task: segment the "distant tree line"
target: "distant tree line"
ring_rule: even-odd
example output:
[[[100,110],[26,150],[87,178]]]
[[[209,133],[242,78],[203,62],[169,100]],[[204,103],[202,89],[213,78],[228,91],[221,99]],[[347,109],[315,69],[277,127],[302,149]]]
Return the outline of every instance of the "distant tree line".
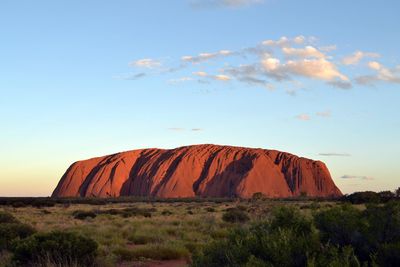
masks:
[[[369,191],[357,192],[347,195],[345,195],[342,199],[343,201],[347,201],[352,203],[353,204],[374,203],[385,203],[392,200],[400,200],[400,186],[399,188],[394,191],[395,192],[389,191],[385,191],[377,192]]]

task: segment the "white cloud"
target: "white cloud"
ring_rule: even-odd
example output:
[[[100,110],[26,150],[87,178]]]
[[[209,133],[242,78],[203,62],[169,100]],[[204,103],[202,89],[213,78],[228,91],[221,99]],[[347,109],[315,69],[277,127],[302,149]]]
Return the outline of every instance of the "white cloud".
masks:
[[[348,82],[349,78],[341,73],[340,73],[335,64],[323,58],[317,59],[305,59],[296,61],[290,60],[285,63],[281,64],[279,59],[275,58],[267,58],[262,60],[262,65],[266,74],[270,75],[277,80],[289,79],[291,75],[297,75],[309,78],[323,80],[328,82],[337,80],[337,79]]]
[[[228,76],[223,74],[211,75],[203,71],[199,71],[197,72],[193,72],[193,76],[194,75],[204,78],[207,78],[220,81],[227,81],[231,80],[231,77]]]
[[[294,38],[294,42],[297,44],[302,44],[304,43],[306,39],[305,37],[301,35],[302,36],[298,36]]]
[[[356,51],[351,55],[343,58],[342,60],[342,64],[347,65],[355,65],[359,63],[362,59],[367,57],[371,58],[375,58],[379,57],[379,54],[375,53],[359,51]]]
[[[262,45],[266,46],[275,47],[273,46],[282,47],[287,47],[293,45],[301,45],[307,43],[311,43],[312,39],[313,38],[306,38],[305,36],[301,35],[300,35],[293,38],[289,38],[285,36],[280,37],[278,40],[274,40],[270,39],[266,40],[261,43]]]
[[[319,46],[317,38],[300,35],[293,37],[283,36],[277,39],[266,40],[253,46],[231,51],[226,49],[222,49],[216,52],[205,52],[194,55],[187,55],[175,60],[175,65],[168,66],[159,60],[148,58],[144,58],[131,62],[129,66],[144,68],[149,70],[134,74],[124,75],[124,79],[130,79],[135,80],[142,77],[175,73],[180,72],[185,77],[168,79],[168,83],[177,83],[195,80],[201,83],[208,84],[214,81],[236,81],[248,85],[273,89],[276,82],[288,82],[291,87],[294,82],[302,81],[307,87],[306,80],[312,79],[322,81],[329,85],[342,89],[351,89],[353,80],[362,85],[369,85],[377,82],[400,83],[400,66],[387,67],[376,61],[371,61],[366,65],[370,72],[363,75],[354,76],[354,71],[346,72],[351,69],[347,66],[359,66],[361,71],[365,71],[359,63],[366,58],[378,58],[380,54],[356,50],[353,54],[343,58],[337,58],[336,45]],[[213,3],[223,3],[234,6],[252,2],[237,0],[228,1],[218,0],[213,1]],[[192,77],[188,77],[180,71],[187,69],[193,72],[194,65],[205,71],[195,71]],[[291,88],[284,88],[288,94],[295,95],[296,91]],[[235,61],[231,60],[231,56],[235,56]],[[233,61],[239,65],[231,65]],[[204,64],[209,62],[213,64]]]
[[[282,47],[289,46],[291,43],[290,39],[285,36],[282,36],[281,38],[275,41],[276,40],[266,40],[262,42],[263,45],[268,46],[278,46]]]
[[[147,58],[143,58],[145,59],[140,59],[129,63],[130,66],[135,67],[149,68],[153,68],[160,67],[161,66],[161,62],[158,60]]]
[[[198,72],[193,72],[194,75],[202,77],[207,77],[208,75],[206,72],[202,71],[196,71]]]
[[[306,77],[323,80],[327,81],[331,81],[337,79],[337,78],[343,81],[349,81],[349,78],[339,72],[337,68],[333,63],[328,61],[325,59],[320,59],[310,60],[307,59],[299,61],[288,61],[285,67],[287,70],[294,74],[300,75]]]
[[[269,72],[272,72],[277,70],[280,66],[280,60],[276,58],[271,58],[269,57],[262,60],[262,64],[265,70]]]
[[[224,81],[228,81],[232,79],[229,77],[229,76],[221,74],[217,75],[212,76],[217,80]]]
[[[179,78],[173,79],[168,80],[168,83],[173,84],[183,83],[184,82],[191,81],[194,79],[191,77],[183,77]]]
[[[369,180],[373,180],[374,178],[369,176],[365,176],[349,175],[344,175],[339,178],[346,179],[354,179]]]
[[[307,46],[303,48],[300,48],[284,47],[283,46],[282,51],[285,55],[289,57],[308,58],[324,58],[327,56],[326,55],[314,47],[312,46]]]
[[[295,118],[302,121],[308,121],[312,118],[307,114],[300,114],[295,117]]]
[[[167,130],[179,132],[186,131],[187,129],[179,127],[170,127],[172,128],[167,128]],[[192,128],[188,130],[195,132],[203,131],[205,129],[201,128]]]
[[[115,76],[113,77],[117,79],[128,80],[136,80],[144,77],[148,74],[142,72],[140,73],[135,73],[123,74]]]
[[[231,51],[227,50],[220,50],[220,51],[213,53],[201,53],[196,56],[183,56],[181,59],[182,61],[187,62],[194,63],[198,63],[209,60],[214,58],[219,57],[229,56],[233,54]]]
[[[368,67],[374,70],[379,70],[383,67],[382,66],[379,62],[373,61],[368,63]]]
[[[327,46],[319,47],[320,52],[321,51],[328,52],[333,51],[337,49],[337,46],[335,45],[331,45]]]
[[[382,81],[392,83],[400,83],[400,70],[399,66],[398,66],[394,68],[390,69],[386,67],[380,63],[376,61],[372,61],[367,63],[367,65],[371,70],[375,71],[375,74],[371,75],[365,75],[357,77],[356,79],[358,83],[366,85],[370,85],[378,81]]]

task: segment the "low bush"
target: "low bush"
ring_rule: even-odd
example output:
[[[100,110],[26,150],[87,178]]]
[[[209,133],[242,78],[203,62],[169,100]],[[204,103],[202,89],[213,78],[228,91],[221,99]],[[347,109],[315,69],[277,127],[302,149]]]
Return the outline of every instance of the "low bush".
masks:
[[[321,211],[315,214],[314,217],[315,224],[320,232],[321,240],[324,243],[329,243],[340,247],[351,246],[355,249],[357,255],[360,256],[363,261],[368,259],[370,253],[366,239],[364,234],[367,230],[367,222],[363,216],[363,212],[350,205],[342,205]]]
[[[74,233],[54,231],[49,233],[40,233],[33,235],[26,239],[16,242],[13,247],[12,252],[14,253],[13,260],[17,266],[28,266],[44,264],[49,261],[56,266],[69,266],[73,265],[82,266],[93,266],[98,246],[96,242],[90,238],[85,237]]]
[[[28,225],[22,223],[17,220],[12,214],[5,212],[0,212],[0,251],[10,249],[12,243],[16,240],[25,238],[31,235],[35,232],[34,228]]]
[[[326,245],[328,246],[323,247],[320,252],[316,255],[309,258],[307,264],[308,267],[322,267],[329,266],[333,267],[337,266],[350,267],[360,267],[361,265],[354,252],[353,248],[350,246],[346,246],[342,248],[330,245]]]
[[[168,216],[174,214],[169,210],[163,210],[161,214],[165,216]]]
[[[44,198],[46,199],[37,199],[33,201],[32,201],[31,205],[34,207],[38,208],[49,207],[54,207],[56,203],[52,199],[48,198]]]
[[[249,220],[250,219],[247,213],[247,212],[237,208],[230,208],[224,213],[222,217],[223,221],[233,223],[243,223]]]
[[[152,212],[156,211],[156,209],[154,208],[145,208],[131,207],[127,207],[129,208],[117,209],[99,210],[95,213],[100,214],[102,214],[119,215],[125,218],[137,216],[150,217],[152,216]]]
[[[24,224],[17,222],[19,223],[1,223],[0,226],[0,250],[5,249],[10,249],[12,244],[15,240],[18,240],[23,239],[35,233],[35,229],[32,227],[28,225]]]
[[[148,246],[139,247],[134,249],[120,248],[114,250],[114,254],[118,256],[120,260],[125,261],[131,261],[143,259],[164,260],[185,259],[189,259],[190,255],[188,250],[184,247],[177,246],[171,245],[146,245]]]
[[[155,243],[160,242],[160,238],[157,236],[150,235],[146,234],[134,234],[128,237],[128,239],[129,241],[135,243],[133,244],[141,245],[151,243]]]
[[[15,223],[19,221],[11,214],[7,212],[0,211],[0,224],[5,223]]]
[[[87,218],[95,218],[97,216],[95,212],[91,211],[87,211],[77,210],[78,211],[74,211],[73,214],[72,214],[75,219],[83,220]]]
[[[10,205],[14,208],[20,208],[28,206],[24,203],[22,202],[14,202]]]
[[[208,207],[204,209],[208,212],[215,212],[216,211],[215,208],[211,207]]]

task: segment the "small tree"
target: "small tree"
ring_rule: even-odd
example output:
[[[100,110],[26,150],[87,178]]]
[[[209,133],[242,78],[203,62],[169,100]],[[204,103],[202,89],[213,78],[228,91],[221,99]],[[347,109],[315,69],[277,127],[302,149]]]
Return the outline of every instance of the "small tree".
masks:
[[[261,200],[266,198],[266,196],[261,192],[257,192],[253,194],[251,199],[254,201],[256,201]]]
[[[400,186],[399,188],[395,190],[395,195],[398,199],[400,196]]]

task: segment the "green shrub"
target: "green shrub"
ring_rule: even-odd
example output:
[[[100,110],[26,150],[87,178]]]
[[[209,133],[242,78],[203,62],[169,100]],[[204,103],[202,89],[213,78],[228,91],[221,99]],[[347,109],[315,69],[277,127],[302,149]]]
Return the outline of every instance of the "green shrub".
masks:
[[[73,217],[76,219],[83,220],[87,218],[95,218],[97,216],[95,212],[91,211],[86,211],[78,210],[73,212]]]
[[[335,245],[341,246],[345,246],[349,245],[353,246],[360,246],[364,242],[362,233],[366,226],[366,221],[362,217],[362,212],[355,208],[350,205],[341,205],[315,214],[314,218],[316,226],[320,231],[321,235],[321,238],[324,243],[331,243]]]
[[[10,249],[11,245],[12,245],[13,241],[26,238],[27,237],[35,233],[35,229],[28,225],[17,222],[15,223],[1,223],[0,226],[0,251],[3,249]]]
[[[252,201],[257,201],[261,200],[266,199],[265,193],[264,195],[262,192],[257,192],[253,194],[251,198]]]
[[[100,210],[96,211],[97,214],[104,214],[115,215],[119,215],[125,218],[136,216],[151,217],[153,212],[157,210],[154,208],[143,208],[133,207],[129,207],[127,208],[120,209],[116,209]]]
[[[72,265],[85,266],[93,266],[98,245],[94,240],[74,233],[54,231],[49,233],[39,233],[29,237],[30,238],[16,242],[12,250],[14,254],[13,261],[19,266],[31,266],[37,264],[42,264],[45,262],[50,262],[57,266],[68,266]]]
[[[189,254],[188,250],[184,247],[175,246],[171,245],[146,245],[148,246],[139,247],[134,249],[120,248],[114,250],[114,254],[118,256],[120,260],[126,261],[130,261],[139,260],[143,258],[157,260],[162,260],[185,259],[189,259]]]
[[[199,243],[191,241],[189,241],[184,244],[184,245],[187,250],[191,253],[193,253],[197,251],[201,248],[201,245]]]
[[[215,212],[216,211],[215,208],[211,207],[208,207],[204,209],[208,212]]]
[[[338,247],[330,245],[324,247],[320,250],[318,254],[308,260],[307,265],[309,267],[327,267],[325,266],[334,267],[360,267],[361,265],[354,253],[353,247],[347,246],[341,249]]]
[[[230,208],[224,213],[222,217],[223,221],[233,223],[243,223],[249,220],[250,219],[247,213],[247,212],[237,208]]]
[[[19,221],[11,214],[7,212],[0,211],[0,224],[5,223],[15,223]]]
[[[381,199],[378,193],[370,191],[366,191],[362,192],[356,192],[344,197],[345,201],[349,201],[353,204],[373,203],[379,203]]]
[[[227,238],[216,240],[205,246],[204,249],[193,254],[193,266],[211,266],[209,267],[225,266],[305,266],[309,255],[315,254],[319,247],[319,243],[318,236],[312,227],[311,222],[295,210],[289,209],[278,209],[274,211],[273,220],[259,223],[249,228],[236,228],[230,232]],[[280,225],[277,224],[286,222]]]
[[[174,214],[169,210],[163,210],[161,214],[165,216],[168,216]]]
[[[284,229],[289,229],[293,231],[298,234],[309,235],[312,231],[312,221],[308,219],[304,216],[294,207],[283,206],[281,207],[277,207],[273,209],[272,214],[272,218],[270,224],[271,230]]]
[[[141,234],[135,234],[128,237],[128,239],[129,241],[134,243],[135,244],[139,245],[151,243],[155,243],[160,242],[160,238],[157,236]]]
[[[387,243],[400,242],[400,202],[389,202],[382,206],[373,204],[369,204],[364,212],[364,215],[368,222],[368,231],[366,231],[366,234],[371,243],[376,247],[382,243]]]

